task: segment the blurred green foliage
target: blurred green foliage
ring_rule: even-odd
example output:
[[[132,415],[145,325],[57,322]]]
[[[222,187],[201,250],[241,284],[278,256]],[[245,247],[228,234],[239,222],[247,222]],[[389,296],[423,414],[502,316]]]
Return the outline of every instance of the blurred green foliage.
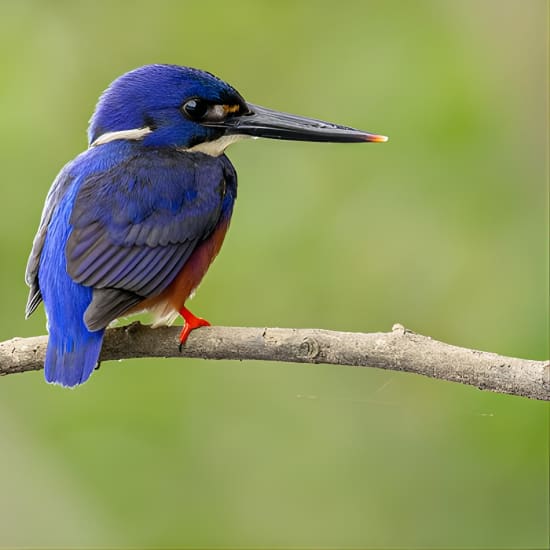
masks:
[[[0,223],[1,339],[44,333],[43,308],[26,323],[22,317],[27,293],[22,276],[47,189],[61,166],[86,147],[85,128],[99,93],[120,73],[153,61],[204,67],[230,82],[250,101],[390,135],[388,144],[346,146],[257,141],[237,144],[228,152],[240,176],[239,198],[227,243],[192,304],[192,310],[219,325],[320,327],[360,331],[388,330],[394,322],[451,343],[540,360],[548,356],[548,172],[547,4],[544,0],[486,1],[211,1],[62,1],[34,2],[0,1],[2,212]],[[84,387],[71,391],[45,385],[41,372],[0,379],[0,547],[442,547],[543,548],[548,542],[548,405],[398,373],[337,367],[164,360],[144,360],[104,365]]]

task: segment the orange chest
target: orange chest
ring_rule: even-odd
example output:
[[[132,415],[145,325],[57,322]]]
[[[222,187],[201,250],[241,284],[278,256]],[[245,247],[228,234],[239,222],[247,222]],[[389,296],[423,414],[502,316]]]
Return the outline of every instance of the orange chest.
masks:
[[[193,252],[178,275],[165,291],[157,297],[156,303],[163,301],[166,302],[177,311],[183,307],[187,299],[198,286],[206,273],[210,265],[217,255],[223,243],[229,224],[229,219],[220,222],[210,236],[199,244]]]

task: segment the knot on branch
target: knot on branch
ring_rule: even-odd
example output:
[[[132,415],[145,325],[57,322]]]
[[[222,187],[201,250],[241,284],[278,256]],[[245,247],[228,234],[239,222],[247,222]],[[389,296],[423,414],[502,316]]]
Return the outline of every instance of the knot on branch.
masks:
[[[306,336],[302,341],[299,347],[299,352],[300,356],[306,360],[314,362],[320,354],[321,349],[319,344],[317,340],[310,336]]]

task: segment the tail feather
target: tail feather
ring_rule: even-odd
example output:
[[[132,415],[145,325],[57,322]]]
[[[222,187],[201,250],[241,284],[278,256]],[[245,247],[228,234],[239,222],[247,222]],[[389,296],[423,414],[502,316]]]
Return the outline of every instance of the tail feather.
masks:
[[[28,307],[29,314],[38,305],[39,297],[43,297],[48,323],[49,339],[45,362],[45,377],[47,382],[67,387],[73,387],[83,383],[89,378],[97,364],[101,349],[105,326],[97,326],[98,330],[90,331],[84,321],[84,314],[92,300],[93,289],[77,283],[67,274],[65,252],[71,229],[69,220],[79,184],[70,185],[60,201],[55,207],[44,240],[39,262],[36,280]]]
[[[84,331],[76,337],[65,334],[58,334],[51,329],[45,361],[45,378],[47,382],[67,387],[73,387],[86,382],[97,365],[102,345],[104,330],[89,332],[83,327]]]

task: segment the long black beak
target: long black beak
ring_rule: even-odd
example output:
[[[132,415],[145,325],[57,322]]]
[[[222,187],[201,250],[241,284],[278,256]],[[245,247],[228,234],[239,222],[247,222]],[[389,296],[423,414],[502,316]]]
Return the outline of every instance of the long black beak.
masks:
[[[275,139],[322,142],[384,142],[389,139],[385,136],[369,133],[360,130],[323,121],[277,111],[247,103],[248,113],[231,117],[219,123],[203,123],[204,125],[224,128],[229,135],[245,135]]]

